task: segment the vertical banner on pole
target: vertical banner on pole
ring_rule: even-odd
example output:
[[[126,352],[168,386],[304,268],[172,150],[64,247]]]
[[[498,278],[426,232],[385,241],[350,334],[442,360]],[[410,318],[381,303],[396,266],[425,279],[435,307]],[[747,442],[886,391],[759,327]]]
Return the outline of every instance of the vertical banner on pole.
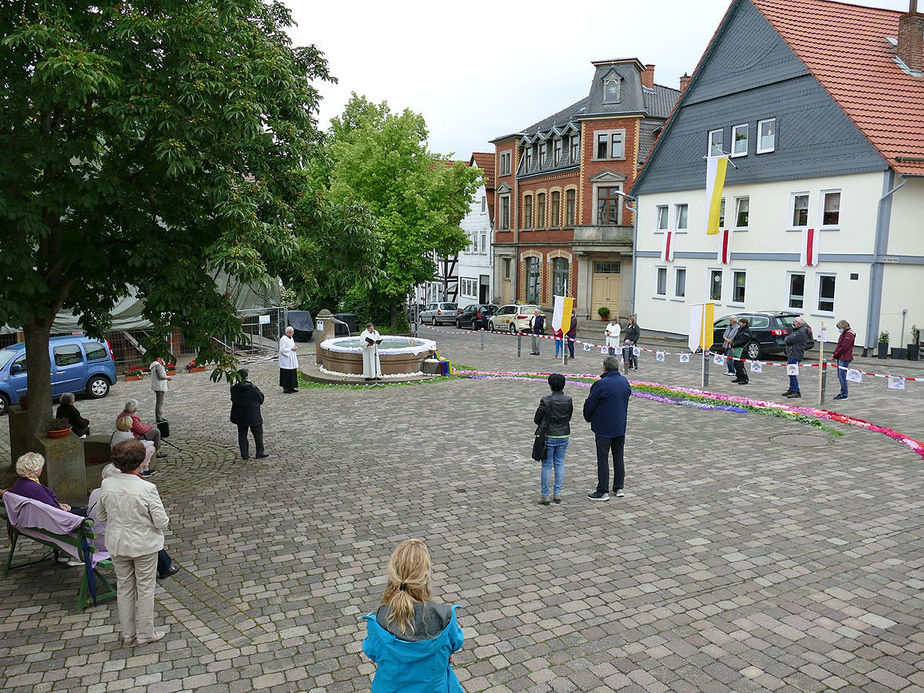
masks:
[[[692,353],[701,348],[703,361],[702,366],[702,386],[706,387],[708,383],[708,360],[706,356],[707,350],[711,347],[713,340],[714,303],[707,303],[691,304],[688,337],[688,347]]]
[[[553,297],[554,303],[552,322],[553,333],[557,331],[562,331],[562,357],[563,363],[567,362],[566,350],[568,346],[565,327],[570,328],[570,321],[574,303],[573,297],[560,296],[556,295]]]

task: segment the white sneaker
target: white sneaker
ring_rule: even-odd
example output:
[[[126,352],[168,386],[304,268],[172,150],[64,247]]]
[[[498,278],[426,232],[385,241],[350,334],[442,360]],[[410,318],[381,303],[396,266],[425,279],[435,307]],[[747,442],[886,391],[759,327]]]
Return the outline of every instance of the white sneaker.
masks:
[[[735,376],[737,374],[733,373],[725,372],[724,375],[731,377]]]
[[[617,489],[615,492],[615,497],[619,498],[623,498],[625,495],[623,491],[623,489]]]

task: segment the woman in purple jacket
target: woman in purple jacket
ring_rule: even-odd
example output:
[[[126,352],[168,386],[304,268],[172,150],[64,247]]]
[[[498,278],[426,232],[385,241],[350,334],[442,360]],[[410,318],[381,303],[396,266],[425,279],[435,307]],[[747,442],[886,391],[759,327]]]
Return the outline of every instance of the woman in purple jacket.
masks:
[[[11,486],[9,491],[14,494],[39,501],[46,504],[54,506],[77,515],[86,516],[86,510],[82,508],[75,508],[66,503],[59,502],[54,492],[49,488],[40,483],[39,478],[43,470],[45,462],[43,455],[33,452],[27,452],[18,458],[16,465],[16,471],[19,477]]]

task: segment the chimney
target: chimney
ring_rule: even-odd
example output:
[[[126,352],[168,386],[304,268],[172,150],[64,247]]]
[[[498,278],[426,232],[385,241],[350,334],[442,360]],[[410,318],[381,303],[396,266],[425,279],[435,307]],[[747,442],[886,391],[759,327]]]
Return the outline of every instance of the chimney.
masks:
[[[898,42],[896,50],[896,54],[910,70],[920,72],[924,69],[924,18],[924,14],[917,13],[917,0],[909,0],[909,12],[900,16],[899,21]]]
[[[686,72],[679,78],[679,87],[681,92],[685,91],[691,79],[691,78]]]
[[[641,79],[642,85],[646,87],[653,88],[654,86],[654,73],[655,65],[651,64],[646,64],[643,71],[641,73]]]

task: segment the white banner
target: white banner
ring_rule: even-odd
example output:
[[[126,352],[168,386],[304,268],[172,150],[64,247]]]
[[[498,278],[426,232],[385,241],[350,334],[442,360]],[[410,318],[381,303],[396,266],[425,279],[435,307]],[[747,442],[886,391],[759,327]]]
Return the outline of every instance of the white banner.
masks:
[[[721,366],[725,365],[726,361],[726,357],[718,354],[713,355],[713,363],[716,365]]]
[[[689,363],[690,361],[691,354],[687,353],[682,353],[679,355],[679,359],[680,363]]]
[[[861,371],[854,369],[848,368],[846,372],[846,380],[859,383],[863,381],[863,375]]]
[[[792,376],[799,376],[799,364],[793,364],[787,364],[787,375]]]
[[[901,376],[894,376],[890,375],[888,378],[888,389],[905,390],[905,378]]]
[[[750,362],[750,372],[762,373],[762,363],[755,361]]]

